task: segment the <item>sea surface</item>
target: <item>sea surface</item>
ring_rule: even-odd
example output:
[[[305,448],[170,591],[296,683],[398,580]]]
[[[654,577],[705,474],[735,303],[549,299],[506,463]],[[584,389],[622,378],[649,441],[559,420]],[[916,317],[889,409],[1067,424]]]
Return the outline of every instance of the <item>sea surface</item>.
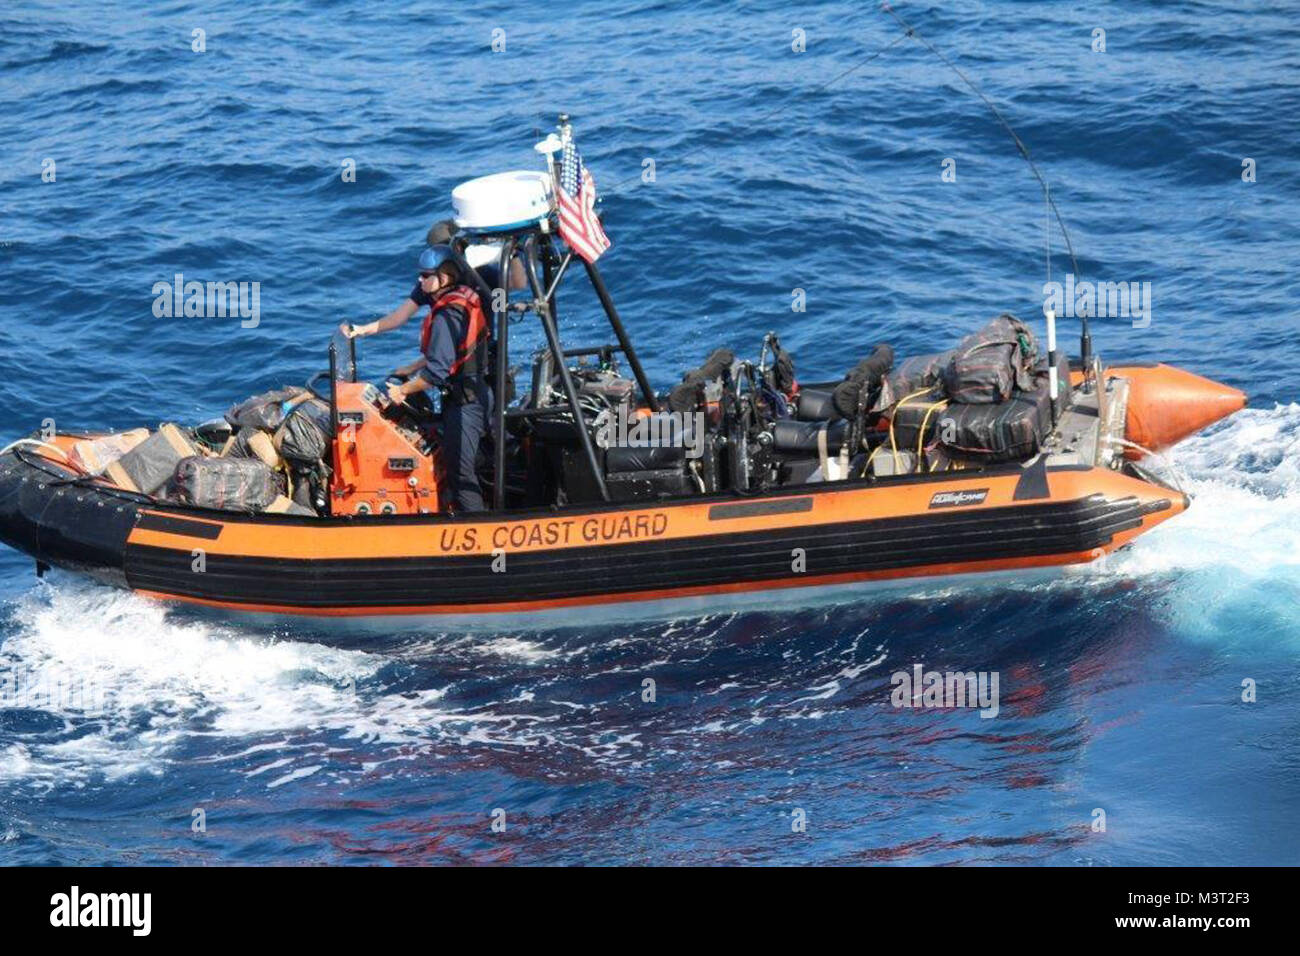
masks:
[[[1190,511],[1099,566],[1054,579],[920,587],[829,604],[613,625],[573,617],[547,629],[401,630],[379,635],[218,618],[161,606],[57,573],[38,583],[29,558],[0,551],[0,863],[1300,864],[1300,20],[1286,3],[1053,3],[900,3],[897,8],[997,103],[1051,183],[1085,279],[1151,283],[1151,321],[1096,319],[1095,344],[1104,356],[1161,359],[1247,390],[1251,408],[1178,448],[1167,463],[1195,497]],[[407,295],[427,226],[448,213],[450,188],[467,177],[538,164],[531,146],[565,110],[602,194],[613,247],[600,263],[654,382],[665,387],[719,344],[756,358],[762,333],[779,329],[805,381],[837,377],[883,340],[903,354],[942,349],[1003,309],[1040,322],[1047,263],[1043,193],[1005,131],[955,75],[871,2],[592,2],[525,4],[220,3],[7,3],[0,11],[0,428],[6,441],[40,428],[201,422],[248,395],[319,371],[335,324],[378,317]],[[999,674],[1000,712],[893,708],[891,675],[914,667]],[[153,286],[175,277],[261,283],[259,320],[155,317]],[[376,379],[415,353],[412,328],[363,343],[362,373]],[[605,340],[592,295],[574,290],[564,300],[565,335],[576,345]],[[1072,271],[1059,230],[1051,235],[1053,281]],[[518,325],[521,361],[541,338]],[[1074,351],[1078,325],[1064,319],[1061,340]]]

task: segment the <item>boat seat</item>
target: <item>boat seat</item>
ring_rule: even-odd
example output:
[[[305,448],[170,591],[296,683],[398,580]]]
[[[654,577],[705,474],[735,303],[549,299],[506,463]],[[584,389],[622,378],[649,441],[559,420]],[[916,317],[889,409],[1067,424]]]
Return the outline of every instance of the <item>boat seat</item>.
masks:
[[[801,389],[797,397],[796,412],[796,418],[801,421],[820,421],[839,417],[839,413],[835,409],[833,403],[833,390],[829,389],[805,387]]]
[[[686,448],[682,447],[664,446],[660,447],[610,447],[605,454],[606,474],[620,474],[644,471],[680,470],[684,468]]]
[[[615,444],[604,451],[606,488],[613,501],[649,501],[692,494],[699,490],[687,466],[687,455],[691,445],[691,419],[687,417],[685,433],[677,416],[660,413],[639,418],[637,423],[646,427],[638,434],[628,433],[626,441],[655,441],[661,444]]]
[[[848,429],[848,421],[841,419],[831,423],[811,421],[784,420],[776,422],[773,428],[773,446],[776,451],[788,454],[816,455],[818,451],[818,433],[822,428],[826,428],[827,451],[833,453],[838,452],[846,437]]]
[[[626,435],[628,441],[656,442],[658,444],[615,444],[617,437],[611,430],[611,445],[605,452],[606,474],[642,471],[684,470],[686,461],[686,451],[693,443],[693,418],[681,419],[671,413],[662,412],[639,417],[633,426],[637,430]]]
[[[547,444],[568,445],[578,446],[581,440],[577,426],[570,415],[558,415],[554,417],[539,417],[529,421],[530,428],[540,441]]]

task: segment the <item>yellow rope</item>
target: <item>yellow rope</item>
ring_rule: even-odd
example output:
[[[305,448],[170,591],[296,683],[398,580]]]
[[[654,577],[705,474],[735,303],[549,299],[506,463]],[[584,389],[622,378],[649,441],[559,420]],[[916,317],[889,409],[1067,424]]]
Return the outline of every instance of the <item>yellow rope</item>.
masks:
[[[871,464],[875,457],[883,447],[883,442],[878,444],[868,457],[864,465],[862,474],[865,476],[870,469]]]
[[[945,400],[931,404],[924,417],[918,438],[917,459],[917,467],[920,468],[925,435],[930,418],[935,411],[947,407],[949,401]],[[932,467],[926,469],[932,471]]]
[[[933,385],[906,396],[895,405],[894,412],[890,418],[889,436],[896,474],[901,473],[901,464],[898,453],[894,428],[897,412],[911,399],[927,394],[932,390]]]

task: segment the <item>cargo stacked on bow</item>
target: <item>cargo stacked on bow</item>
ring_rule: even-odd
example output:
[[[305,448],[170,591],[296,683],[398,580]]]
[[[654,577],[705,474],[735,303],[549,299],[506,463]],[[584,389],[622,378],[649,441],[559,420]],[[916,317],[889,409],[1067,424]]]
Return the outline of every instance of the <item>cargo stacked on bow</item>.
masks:
[[[117,434],[80,439],[73,445],[68,459],[84,468],[87,474],[104,478],[120,489],[201,508],[250,512],[314,514],[323,509],[330,470],[326,462],[331,442],[329,405],[305,388],[287,387],[257,395],[231,408],[224,417],[189,428],[166,422],[153,431],[141,428]]]

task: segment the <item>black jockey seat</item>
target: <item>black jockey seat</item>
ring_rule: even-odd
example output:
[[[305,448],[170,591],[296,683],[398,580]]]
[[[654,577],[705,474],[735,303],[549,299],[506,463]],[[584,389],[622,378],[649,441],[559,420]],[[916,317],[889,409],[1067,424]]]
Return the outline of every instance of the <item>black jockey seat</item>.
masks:
[[[849,424],[844,418],[833,422],[819,421],[801,421],[788,419],[775,422],[773,429],[773,446],[776,451],[789,455],[817,455],[819,451],[819,433],[824,429],[826,433],[826,449],[828,453],[837,453],[845,440]]]
[[[644,471],[658,471],[671,469],[680,470],[684,468],[686,448],[667,446],[663,447],[611,447],[605,453],[606,472],[610,474],[615,474]]]
[[[695,444],[694,421],[688,414],[684,419],[668,411],[639,416],[628,424],[629,431],[625,437],[611,432],[611,442],[605,453],[606,472],[610,474],[642,471],[681,470],[685,468],[688,448]],[[619,442],[621,437],[626,439],[626,444]]]
[[[799,391],[796,404],[795,417],[801,421],[822,421],[839,416],[833,404],[833,388],[813,387],[804,387]]]
[[[680,496],[700,491],[688,467],[688,451],[696,444],[691,417],[682,419],[670,413],[657,413],[636,419],[641,427],[626,434],[626,444],[613,443],[604,451],[605,481],[611,497],[614,501],[653,500],[668,496]]]

